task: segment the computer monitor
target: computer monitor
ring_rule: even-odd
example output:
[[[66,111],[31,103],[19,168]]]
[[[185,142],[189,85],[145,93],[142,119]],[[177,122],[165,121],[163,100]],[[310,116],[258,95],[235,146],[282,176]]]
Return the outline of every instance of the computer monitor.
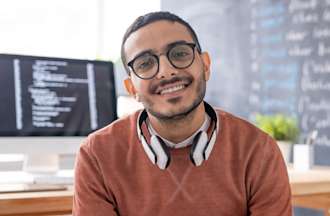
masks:
[[[45,158],[51,158],[55,155],[62,154],[74,154],[78,149],[83,139],[90,133],[109,124],[117,118],[116,106],[116,95],[113,66],[111,62],[31,56],[0,54],[0,154],[9,153],[19,153],[36,156],[34,160],[40,161],[36,165],[45,171],[53,171],[54,167],[47,167],[40,159]]]

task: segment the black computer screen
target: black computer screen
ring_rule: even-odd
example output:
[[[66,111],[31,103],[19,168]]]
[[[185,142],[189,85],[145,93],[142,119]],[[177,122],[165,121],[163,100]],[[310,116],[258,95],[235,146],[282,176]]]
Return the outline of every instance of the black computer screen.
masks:
[[[116,97],[113,66],[112,62],[100,61],[78,60],[58,58],[0,54],[0,136],[83,136],[112,122],[117,118],[116,109]]]

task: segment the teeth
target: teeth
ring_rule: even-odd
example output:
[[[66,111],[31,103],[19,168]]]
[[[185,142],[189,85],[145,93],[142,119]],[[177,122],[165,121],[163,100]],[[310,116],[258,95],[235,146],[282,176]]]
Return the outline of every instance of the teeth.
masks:
[[[182,85],[179,85],[177,86],[176,86],[162,90],[160,93],[161,94],[171,93],[182,89],[186,86]]]

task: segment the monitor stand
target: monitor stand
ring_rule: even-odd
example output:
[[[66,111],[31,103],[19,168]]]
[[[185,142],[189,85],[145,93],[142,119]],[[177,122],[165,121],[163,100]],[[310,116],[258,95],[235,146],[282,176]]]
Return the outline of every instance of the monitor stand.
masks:
[[[59,154],[26,154],[23,165],[23,171],[28,174],[32,176],[34,184],[40,184],[44,185],[46,184],[51,185],[49,184],[58,185],[73,185],[74,170],[59,170]]]
[[[59,171],[59,155],[57,154],[37,154],[39,153],[33,154],[30,153],[26,155],[25,156],[23,164],[23,171],[30,173],[34,175],[52,175],[56,174],[57,171]]]

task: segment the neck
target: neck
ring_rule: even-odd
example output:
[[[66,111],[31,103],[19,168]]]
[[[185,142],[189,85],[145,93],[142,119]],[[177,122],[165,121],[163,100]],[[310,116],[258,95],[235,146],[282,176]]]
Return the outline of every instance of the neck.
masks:
[[[204,103],[202,102],[191,112],[183,118],[163,121],[158,119],[152,115],[148,115],[151,124],[158,134],[163,137],[172,142],[177,143],[181,142],[189,137],[196,131],[201,127],[205,119],[205,112]]]

